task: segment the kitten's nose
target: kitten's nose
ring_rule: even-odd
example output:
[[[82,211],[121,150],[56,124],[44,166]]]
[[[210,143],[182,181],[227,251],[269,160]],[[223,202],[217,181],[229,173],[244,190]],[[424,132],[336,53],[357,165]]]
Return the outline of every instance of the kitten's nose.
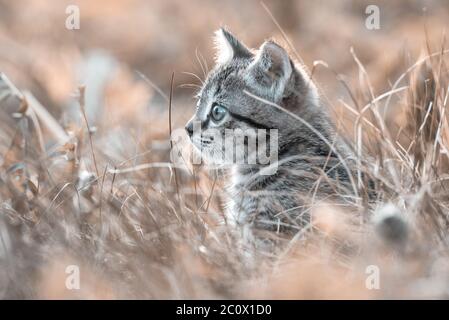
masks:
[[[186,124],[185,129],[186,131],[190,138],[193,134],[193,123],[194,122],[190,121]]]

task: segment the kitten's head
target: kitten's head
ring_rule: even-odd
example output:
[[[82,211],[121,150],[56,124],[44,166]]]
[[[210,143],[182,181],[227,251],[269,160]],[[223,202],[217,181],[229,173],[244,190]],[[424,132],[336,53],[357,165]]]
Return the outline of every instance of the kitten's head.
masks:
[[[267,41],[255,52],[250,50],[229,32],[223,28],[216,32],[215,40],[217,47],[216,66],[209,74],[199,94],[196,112],[186,126],[186,130],[195,146],[201,150],[203,156],[207,159],[221,161],[225,152],[225,144],[216,142],[224,138],[226,132],[234,131],[253,132],[258,129],[277,129],[279,133],[279,139],[293,139],[294,125],[286,115],[264,101],[274,103],[296,113],[302,113],[316,106],[317,102],[316,88],[302,69],[294,64],[285,50],[273,41]],[[244,156],[252,150],[248,147]]]

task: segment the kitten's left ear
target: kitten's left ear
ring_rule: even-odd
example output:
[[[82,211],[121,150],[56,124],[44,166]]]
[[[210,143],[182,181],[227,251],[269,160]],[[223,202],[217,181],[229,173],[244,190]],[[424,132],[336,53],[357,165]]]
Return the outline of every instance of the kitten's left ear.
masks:
[[[221,28],[215,32],[215,41],[217,52],[215,60],[217,64],[223,64],[229,61],[234,58],[249,58],[253,56],[249,49],[228,31],[225,28]]]
[[[247,79],[252,87],[254,87],[258,92],[264,96],[273,98],[275,100],[282,98],[283,93],[292,73],[292,64],[288,54],[281,46],[272,41],[267,41],[261,46],[255,59],[248,68]]]

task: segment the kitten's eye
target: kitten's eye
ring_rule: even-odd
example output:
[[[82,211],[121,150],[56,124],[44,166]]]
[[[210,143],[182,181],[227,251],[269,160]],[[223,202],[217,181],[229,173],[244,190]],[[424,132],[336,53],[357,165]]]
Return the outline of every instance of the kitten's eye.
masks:
[[[214,104],[212,108],[211,113],[212,119],[216,122],[218,122],[222,120],[225,116],[227,112],[227,109],[224,107],[218,104]]]

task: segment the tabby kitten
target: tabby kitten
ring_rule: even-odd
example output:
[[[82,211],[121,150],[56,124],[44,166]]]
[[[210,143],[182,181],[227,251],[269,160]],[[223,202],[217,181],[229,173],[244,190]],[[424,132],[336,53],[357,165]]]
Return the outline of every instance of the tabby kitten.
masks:
[[[255,52],[249,49],[224,28],[216,32],[217,51],[216,66],[209,74],[200,92],[196,113],[186,125],[186,130],[194,146],[199,150],[206,161],[217,163],[217,159],[230,166],[229,195],[227,210],[228,221],[255,229],[269,230],[293,233],[311,225],[310,206],[319,201],[350,201],[355,192],[352,176],[348,163],[352,162],[349,150],[336,134],[327,111],[320,103],[316,87],[302,67],[294,62],[283,48],[271,40],[266,42]],[[230,152],[219,140],[229,132],[250,131],[249,129],[264,130],[265,145],[269,145],[270,163],[256,161],[251,163],[245,162],[254,151],[248,144],[249,136],[242,140],[246,148],[231,157],[222,156]],[[266,174],[267,168],[276,168]]]

